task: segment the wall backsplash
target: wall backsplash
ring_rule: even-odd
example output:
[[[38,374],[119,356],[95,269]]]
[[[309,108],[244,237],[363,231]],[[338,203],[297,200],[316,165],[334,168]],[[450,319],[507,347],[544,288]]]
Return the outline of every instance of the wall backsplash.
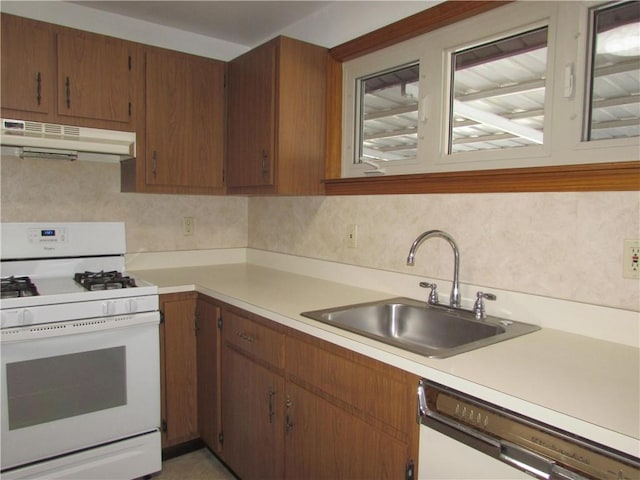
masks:
[[[461,254],[460,281],[477,285],[640,311],[640,281],[622,278],[622,255],[623,239],[640,237],[640,195],[636,192],[597,192],[589,193],[473,194],[445,195],[400,195],[382,196],[251,198],[249,202],[249,247],[441,279],[452,280],[453,258],[450,246],[442,239],[429,240],[418,249],[414,268],[406,266],[405,261],[411,243],[423,231],[437,228],[449,232],[457,241]],[[357,248],[347,247],[348,229],[351,224],[357,224]]]
[[[212,249],[249,246],[253,248],[362,266],[450,280],[452,276],[452,253],[447,243],[439,239],[430,240],[419,248],[415,267],[406,267],[405,260],[411,243],[422,231],[438,228],[454,235],[461,252],[460,280],[464,283],[640,311],[640,281],[622,278],[622,247],[624,238],[640,238],[640,193],[634,192],[360,196],[348,197],[225,197],[120,193],[119,166],[113,164],[26,159],[3,157],[1,164],[1,221],[125,221],[129,252]],[[358,226],[358,248],[348,248],[346,239],[349,225]],[[195,217],[195,235],[182,236],[183,216]]]
[[[247,246],[247,199],[239,197],[224,197],[120,193],[120,167],[116,164],[29,159],[21,160],[17,158],[4,156],[1,165],[1,218],[2,222],[17,221],[122,221],[126,223],[128,252],[191,250],[236,247]],[[182,235],[182,219],[185,215],[195,219],[195,230],[193,236]]]

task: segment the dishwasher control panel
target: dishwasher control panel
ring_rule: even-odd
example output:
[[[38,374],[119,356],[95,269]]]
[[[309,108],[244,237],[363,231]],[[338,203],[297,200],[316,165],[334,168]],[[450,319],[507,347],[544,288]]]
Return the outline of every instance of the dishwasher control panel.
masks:
[[[589,479],[618,480],[636,480],[640,478],[640,460],[625,454],[557,429],[439,384],[421,379],[418,390],[418,421],[422,423],[529,473],[537,478],[574,480]]]

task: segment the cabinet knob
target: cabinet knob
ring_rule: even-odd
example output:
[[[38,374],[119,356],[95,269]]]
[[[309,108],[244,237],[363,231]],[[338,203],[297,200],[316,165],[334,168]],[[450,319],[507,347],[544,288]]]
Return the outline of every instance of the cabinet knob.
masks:
[[[271,387],[269,387],[268,392],[268,406],[269,410],[268,415],[269,419],[269,423],[273,423],[273,418],[275,414],[275,412],[273,406],[274,398],[276,393],[274,389]]]
[[[290,409],[293,405],[293,404],[288,396],[285,403],[285,405],[287,412],[285,418],[285,433],[289,433],[293,427],[293,422],[291,421],[290,414]]]
[[[265,175],[269,173],[269,164],[268,159],[269,161],[269,156],[267,150],[262,150],[262,174]]]
[[[155,178],[157,175],[157,151],[155,150],[153,150],[152,157],[152,174]]]
[[[41,97],[42,83],[42,77],[41,72],[37,72],[36,79],[36,95],[37,105],[41,105],[42,95]]]
[[[68,75],[66,78],[65,86],[66,88],[66,104],[67,108],[70,108],[70,100],[71,94],[70,79]]]

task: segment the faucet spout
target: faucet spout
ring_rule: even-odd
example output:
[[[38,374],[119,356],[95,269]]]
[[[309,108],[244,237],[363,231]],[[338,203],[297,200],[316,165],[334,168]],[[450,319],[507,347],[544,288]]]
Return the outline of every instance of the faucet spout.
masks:
[[[426,240],[430,238],[440,238],[444,239],[449,243],[453,250],[454,256],[454,265],[453,282],[449,304],[453,307],[459,307],[460,303],[459,280],[458,281],[459,271],[459,249],[454,239],[447,233],[441,230],[429,230],[419,235],[412,244],[407,259],[407,265],[413,266],[415,262],[415,254],[418,247]]]

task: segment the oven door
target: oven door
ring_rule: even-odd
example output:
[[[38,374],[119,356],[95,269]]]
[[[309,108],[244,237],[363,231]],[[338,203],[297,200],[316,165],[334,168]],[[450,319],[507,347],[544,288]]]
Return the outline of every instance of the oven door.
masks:
[[[99,319],[91,319],[84,322],[79,333],[59,334],[54,324],[42,325],[32,328],[25,339],[11,340],[12,333],[19,339],[22,332],[4,332],[1,350],[2,368],[1,385],[2,425],[1,461],[3,470],[151,431],[158,428],[160,421],[160,406],[158,312],[149,312],[126,317],[123,326],[113,327],[113,321],[103,322]]]

